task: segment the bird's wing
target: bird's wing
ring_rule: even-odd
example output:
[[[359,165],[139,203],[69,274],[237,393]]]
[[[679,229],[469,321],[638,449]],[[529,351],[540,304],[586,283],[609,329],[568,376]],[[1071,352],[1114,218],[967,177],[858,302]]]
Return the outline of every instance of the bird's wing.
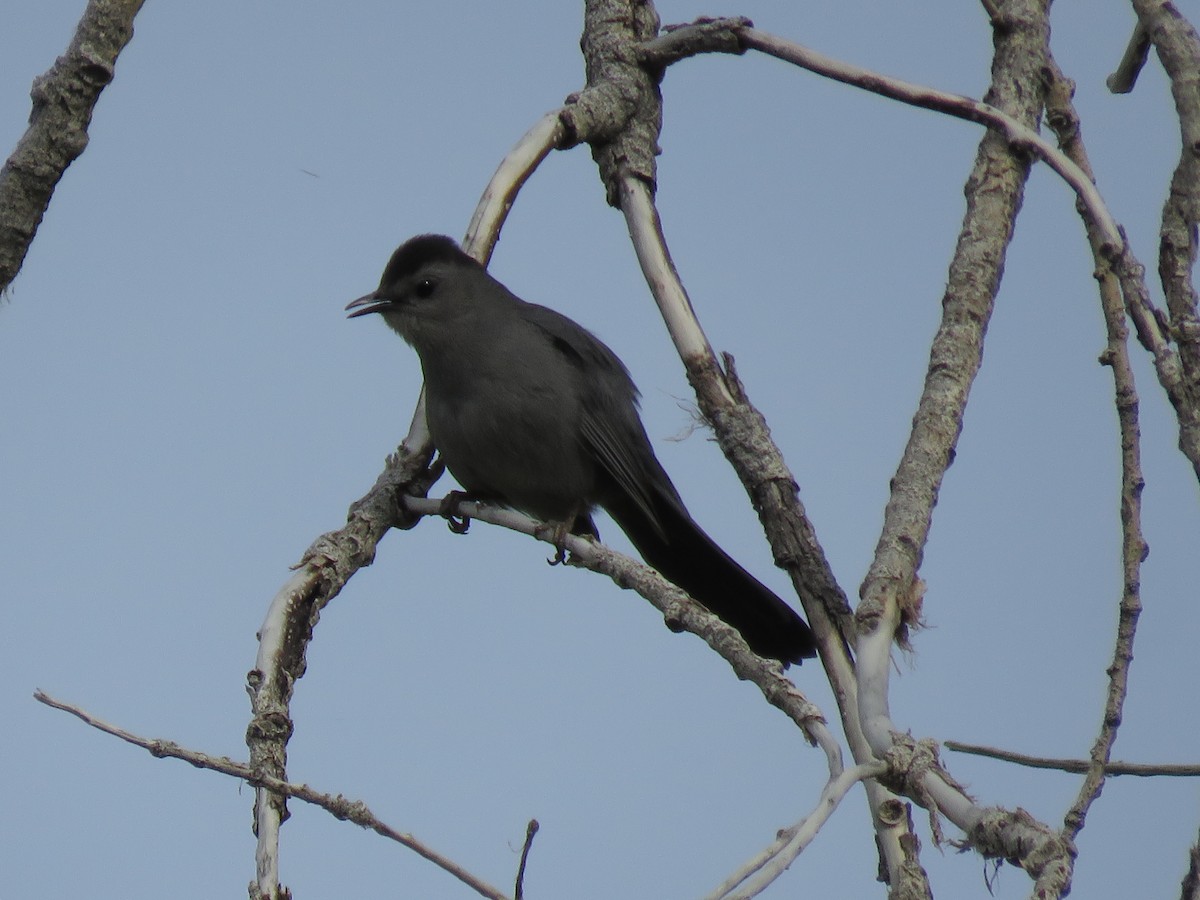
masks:
[[[580,372],[582,389],[581,437],[586,448],[623,494],[641,510],[659,533],[664,529],[656,508],[655,485],[664,480],[670,495],[660,499],[676,503],[680,502],[664,472],[661,479],[654,476],[662,470],[654,456],[637,411],[638,392],[625,366],[613,352],[595,336],[571,320],[547,308],[528,303],[527,319],[548,335],[556,349]]]

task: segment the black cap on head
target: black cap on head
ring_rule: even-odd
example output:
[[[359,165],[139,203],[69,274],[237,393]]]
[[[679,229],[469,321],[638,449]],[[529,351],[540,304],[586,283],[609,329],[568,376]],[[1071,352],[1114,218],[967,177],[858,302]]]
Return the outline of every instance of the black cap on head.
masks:
[[[415,272],[425,265],[432,262],[464,262],[477,265],[479,264],[463,251],[453,239],[444,235],[426,234],[414,237],[404,243],[394,252],[385,269],[380,283],[382,287],[392,284],[404,277]]]
[[[452,238],[443,235],[426,234],[414,237],[402,244],[392,255],[384,271],[377,289],[371,293],[352,301],[346,307],[350,318],[382,312],[394,307],[404,292],[396,293],[405,280],[431,265],[481,267],[479,263],[463,251]]]

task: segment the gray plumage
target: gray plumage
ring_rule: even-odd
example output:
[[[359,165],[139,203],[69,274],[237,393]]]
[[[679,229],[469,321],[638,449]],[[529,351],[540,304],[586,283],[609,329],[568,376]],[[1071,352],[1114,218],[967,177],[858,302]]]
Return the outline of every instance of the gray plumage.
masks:
[[[755,652],[788,663],[816,655],[810,628],[792,609],[721,550],[695,523],[655,456],[637,411],[638,393],[624,365],[608,347],[576,323],[550,309],[520,300],[446,236],[422,235],[407,242],[394,253],[375,292],[350,303],[351,317],[376,312],[418,352],[425,378],[427,420],[433,440],[447,467],[472,497],[514,507],[545,521],[568,524],[574,533],[597,535],[590,513],[597,504],[607,510],[648,563],[742,633]]]

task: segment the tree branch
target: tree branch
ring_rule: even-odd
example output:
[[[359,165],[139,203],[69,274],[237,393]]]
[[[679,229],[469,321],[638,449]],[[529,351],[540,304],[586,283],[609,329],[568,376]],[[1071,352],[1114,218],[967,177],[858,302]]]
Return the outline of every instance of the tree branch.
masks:
[[[856,702],[857,688],[846,642],[851,628],[849,605],[831,569],[799,497],[797,485],[758,410],[751,405],[733,367],[732,357],[725,355],[726,371],[722,371],[697,319],[669,253],[649,186],[640,179],[623,175],[619,188],[622,208],[641,268],[680,354],[704,417],[711,423],[722,450],[743,483],[762,522],[776,560],[790,575],[820,649],[820,656],[838,700],[839,712],[855,761],[864,764],[873,758],[859,728]],[[867,783],[867,794],[879,840],[893,884],[900,877],[904,856],[901,846],[903,823],[885,822],[878,812],[893,797],[874,781]]]
[[[1106,78],[1106,86],[1114,93],[1131,93],[1136,83],[1137,79],[1147,60],[1150,46],[1150,41],[1143,24],[1139,21],[1134,28],[1129,42],[1116,70]]]
[[[0,172],[0,293],[6,291],[18,272],[64,170],[86,149],[92,112],[102,90],[112,81],[117,57],[133,36],[133,20],[145,0],[89,0],[67,52],[45,73],[34,80],[31,92],[33,105],[28,128]]]
[[[482,194],[467,229],[463,242],[464,251],[471,255],[486,267],[490,259],[504,221],[510,211],[520,189],[549,153],[561,143],[566,133],[562,109],[547,114],[532,127],[505,156]]]
[[[527,826],[527,831],[520,858],[518,870],[515,881],[514,900],[523,900],[524,892],[524,879],[527,863],[533,840],[540,827],[537,819],[531,819]]]
[[[729,52],[726,39],[718,39],[719,29],[726,28],[744,47],[757,49],[829,78],[902,102],[982,124],[1004,133],[1014,148],[1029,152],[1046,163],[1070,185],[1089,212],[1104,240],[1101,253],[1120,278],[1128,311],[1135,324],[1139,341],[1152,354],[1158,378],[1176,411],[1180,426],[1179,445],[1200,479],[1200,329],[1195,292],[1190,280],[1190,263],[1195,261],[1194,225],[1200,214],[1200,161],[1186,149],[1200,144],[1200,92],[1195,86],[1200,68],[1200,42],[1186,20],[1166,0],[1144,0],[1170,37],[1163,40],[1178,76],[1172,82],[1184,131],[1184,153],[1173,181],[1172,199],[1164,210],[1164,251],[1159,258],[1173,316],[1170,327],[1145,290],[1144,272],[1090,177],[1067,156],[1021,122],[991,104],[907,82],[827,57],[793,42],[753,29],[745,19],[701,20],[692,25],[678,26],[668,35],[642,45],[645,59],[665,64],[699,52]],[[994,25],[1007,29],[1000,7],[987,4]],[[1169,345],[1173,336],[1181,343],[1179,353]]]
[[[662,34],[637,46],[636,53],[643,66],[665,67],[688,57],[705,53],[727,53],[733,55],[745,54],[746,47],[740,36],[742,30],[753,27],[752,21],[745,17],[734,17],[722,18],[702,17],[689,24],[664,26]]]
[[[306,651],[321,612],[359,568],[371,564],[378,541],[392,526],[409,527],[417,520],[405,515],[401,498],[408,492],[424,494],[440,473],[440,468],[429,469],[428,441],[423,433],[423,413],[409,434],[416,445],[425,447],[414,452],[405,445],[392,457],[370,492],[350,508],[346,527],[319,537],[305,553],[294,573],[274,597],[259,632],[259,648],[254,669],[247,675],[252,715],[246,734],[252,769],[286,781],[286,748],[294,729],[289,707],[293,689],[306,670]],[[260,896],[271,898],[286,896],[279,884],[278,853],[279,828],[286,817],[285,798],[260,787],[255,798],[256,882]]]
[[[1030,164],[1010,142],[1011,129],[986,134],[966,186],[967,212],[949,272],[942,321],[932,343],[928,371],[909,440],[894,478],[875,555],[860,591],[857,668],[863,729],[878,757],[886,756],[902,737],[891,718],[887,700],[892,636],[904,641],[908,626],[920,621],[924,586],[918,576],[940,487],[953,458],[969,393],[982,359],[983,343]],[[931,758],[906,780],[908,794],[926,808],[942,812],[966,832],[972,845],[982,853],[1017,860],[1033,878],[1038,896],[1058,896],[1069,889],[1074,847],[1027,814],[979,808],[944,771],[933,753]],[[997,18],[992,84],[981,108],[1001,109],[1027,132],[1035,132],[1043,96],[1030,86],[1040,85],[1049,33],[1046,4],[1035,0],[1009,0]]]
[[[290,783],[248,765],[223,756],[219,757],[186,748],[172,741],[144,738],[97,718],[79,707],[56,699],[39,690],[34,692],[34,698],[45,705],[70,713],[92,727],[146,750],[156,757],[180,759],[198,768],[210,770],[241,779],[256,787],[268,789],[273,795],[293,797],[324,809],[338,819],[347,820],[407,847],[457,878],[483,896],[496,900],[507,900],[506,895],[446,857],[433,850],[410,834],[399,832],[377,818],[364,803],[317,791],[308,786]]]
[[[812,841],[823,825],[832,815],[853,784],[883,775],[888,768],[882,761],[855,766],[836,775],[824,787],[813,811],[794,825],[780,831],[773,843],[742,866],[706,898],[706,900],[729,900],[757,896],[781,875]]]
[[[430,468],[433,448],[425,417],[423,389],[415,408],[409,432],[370,491],[351,506],[345,528],[320,536],[305,552],[294,573],[273,598],[259,633],[259,650],[255,667],[247,676],[253,716],[246,733],[253,767],[283,780],[286,775],[286,747],[294,728],[290,715],[290,698],[296,681],[305,673],[307,648],[320,613],[358,569],[373,562],[376,545],[391,527],[411,528],[417,520],[404,504],[404,497],[423,497],[442,472],[440,464]],[[543,117],[508,153],[487,185],[471,221],[463,247],[485,264],[521,185],[562,137],[561,111]],[[279,831],[286,814],[284,797],[259,789],[255,798],[256,882],[260,897],[281,899],[287,894],[279,886],[278,849]]]
[[[1115,254],[1126,241],[1092,182],[1072,161],[1025,123],[990,103],[908,82],[837,60],[793,42],[752,27],[747,19],[705,19],[691,25],[676,26],[669,34],[642,45],[639,51],[644,58],[656,63],[671,62],[702,52],[733,52],[715,36],[719,29],[729,29],[743,48],[754,49],[836,81],[910,105],[978,123],[1001,132],[1014,147],[1029,152],[1046,163],[1068,183],[1100,223]]]
[[[1197,225],[1200,221],[1200,40],[1200,35],[1170,0],[1133,0],[1134,9],[1170,80],[1181,136],[1181,155],[1171,181],[1169,194],[1162,213],[1158,270],[1170,319],[1170,334],[1177,343],[1182,370],[1182,389],[1174,394],[1168,392],[1180,421],[1180,446],[1200,479],[1200,315],[1197,310],[1197,294],[1192,279],[1197,253]]]
[[[646,92],[641,97],[624,94],[612,106],[621,112],[593,110],[599,122],[621,122],[618,138],[601,126],[577,129],[591,143],[611,203],[615,197],[625,217],[643,272],[680,353],[703,414],[711,424],[725,454],[744,483],[765,527],[778,563],[791,573],[821,649],[821,659],[834,685],[839,711],[857,762],[871,761],[870,749],[860,733],[855,702],[856,688],[841,626],[849,623],[848,605],[799,502],[796,484],[759,413],[750,405],[732,370],[723,373],[697,319],[671,259],[653,201],[654,183],[638,165],[623,162],[653,157],[661,124],[661,103],[655,77],[648,85],[629,78],[619,84]],[[626,60],[652,36],[628,26],[614,38],[611,22],[639,22],[638,16],[651,17],[641,3],[589,0],[585,20],[584,53],[589,52],[588,86],[581,96],[594,98],[611,83],[598,81],[607,71],[621,72]],[[903,869],[903,821],[886,822],[878,812],[891,796],[874,782],[867,783],[867,794],[891,883],[897,885]],[[600,39],[589,38],[589,28],[604,22]]]
[[[651,603],[662,615],[672,630],[689,632],[701,638],[727,661],[739,679],[755,683],[770,704],[784,712],[804,733],[809,741],[826,752],[831,778],[843,771],[840,748],[826,726],[823,714],[784,674],[779,662],[760,657],[753,653],[738,631],[724,622],[651,567],[591,539],[569,534],[561,539],[561,544],[570,554],[567,564],[609,576],[619,587],[633,590]],[[557,547],[559,542],[546,525],[518,511],[466,500],[458,502],[454,511],[457,516],[485,522],[529,535]],[[440,515],[443,510],[443,500],[406,496],[404,503],[410,511],[422,515]]]
[[[1085,208],[1079,208],[1093,253],[1108,343],[1099,361],[1112,369],[1121,451],[1120,517],[1122,522],[1122,590],[1118,613],[1118,624],[1104,712],[1098,734],[1091,751],[1091,762],[1077,798],[1064,817],[1063,836],[1073,840],[1083,828],[1089,807],[1101,794],[1111,752],[1121,723],[1137,622],[1140,612],[1140,567],[1149,551],[1141,531],[1141,495],[1144,484],[1141,467],[1138,398],[1128,350],[1128,332],[1119,281],[1106,259],[1103,235]],[[1075,85],[1064,76],[1047,50],[1047,118],[1064,151],[1092,179],[1092,172],[1080,130],[1078,117],[1071,100]]]
[[[619,181],[622,175],[629,173],[655,189],[657,140],[661,131],[662,105],[658,84],[662,72],[639,65],[633,47],[656,36],[660,21],[652,1],[640,0],[584,0],[584,29],[580,44],[585,63],[587,86],[563,112],[568,135],[566,145],[588,141],[611,206],[620,206]]]
[[[1085,760],[1035,756],[999,748],[956,741],[946,740],[943,745],[948,749],[968,754],[991,758],[1033,768],[1050,769],[1076,774],[1087,774],[1095,765],[1095,759]],[[1128,775],[1142,777],[1164,776],[1169,777],[1200,777],[1200,764],[1146,764],[1106,761],[1103,766],[1104,774],[1113,776]]]

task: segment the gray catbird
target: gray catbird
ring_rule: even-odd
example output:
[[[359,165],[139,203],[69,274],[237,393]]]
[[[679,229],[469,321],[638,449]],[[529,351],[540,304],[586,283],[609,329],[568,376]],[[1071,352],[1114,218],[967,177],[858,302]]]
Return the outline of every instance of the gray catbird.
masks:
[[[624,365],[608,347],[576,323],[554,311],[519,299],[446,236],[424,235],[410,239],[392,254],[377,290],[348,304],[352,317],[378,312],[419,353],[425,380],[427,420],[433,441],[450,471],[473,498],[505,504],[583,535],[597,535],[590,512],[597,504],[609,513],[648,563],[737,630],[757,654],[789,663],[816,656],[812,631],[794,610],[719,548],[693,520],[655,455],[637,411],[638,393]]]

